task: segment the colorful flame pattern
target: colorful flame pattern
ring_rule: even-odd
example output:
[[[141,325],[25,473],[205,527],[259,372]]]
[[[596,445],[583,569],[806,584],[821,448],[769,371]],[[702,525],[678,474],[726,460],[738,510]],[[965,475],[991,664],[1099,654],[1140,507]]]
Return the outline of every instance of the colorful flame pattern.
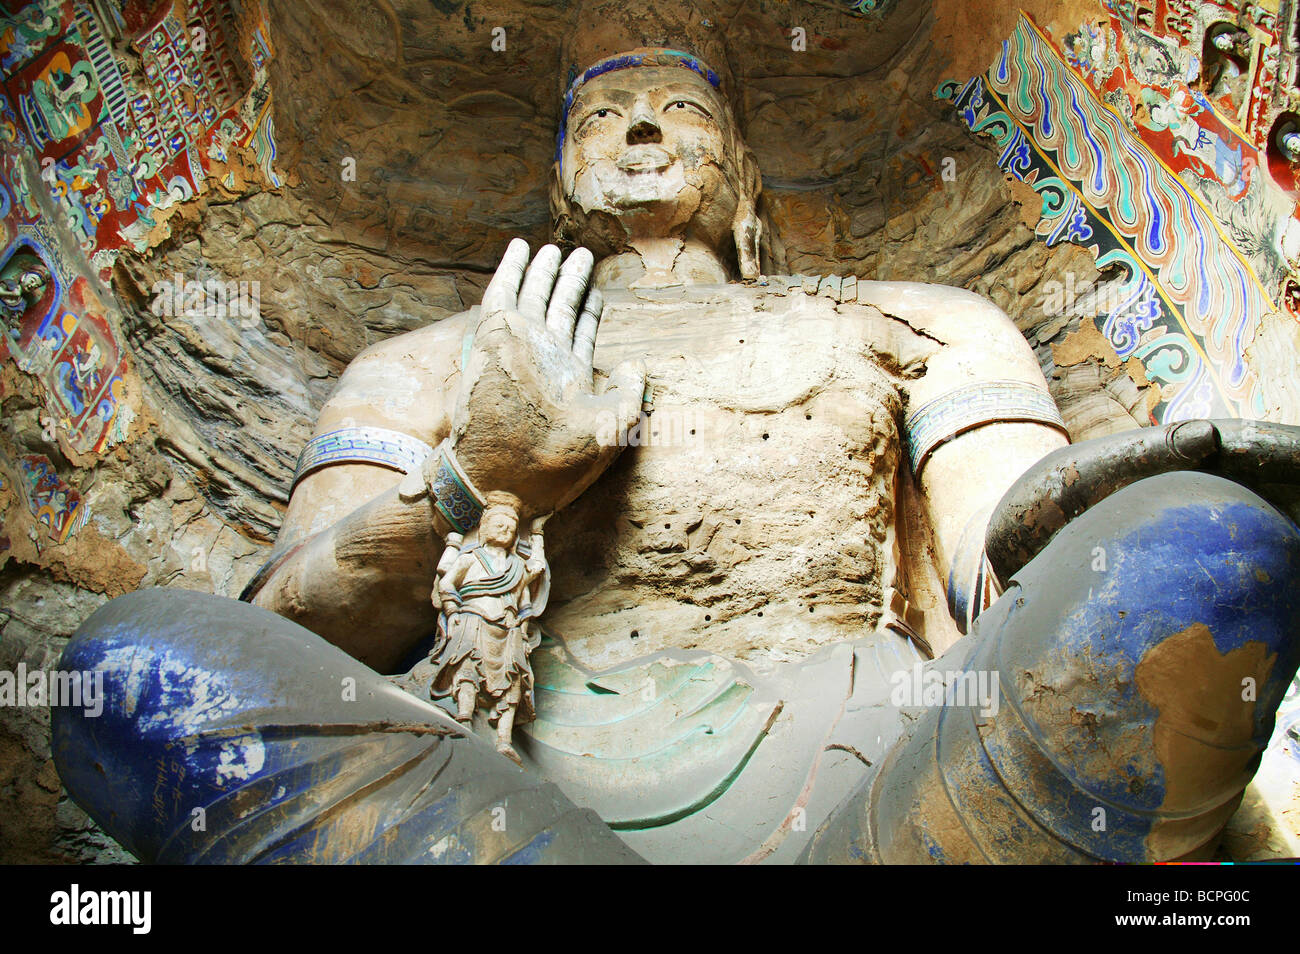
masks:
[[[1069,240],[1092,248],[1100,267],[1120,266],[1126,275],[1123,299],[1113,312],[1097,316],[1097,323],[1122,357],[1137,356],[1161,389],[1161,400],[1153,412],[1157,421],[1167,422],[1219,415],[1262,417],[1264,408],[1258,381],[1243,355],[1261,318],[1276,310],[1251,265],[1224,234],[1215,218],[1175,175],[1078,76],[1028,17],[1024,16],[989,73],[965,83],[945,82],[935,95],[953,101],[971,131],[991,135],[1002,148],[999,166],[1036,189],[1044,202],[1038,233],[1049,244]]]

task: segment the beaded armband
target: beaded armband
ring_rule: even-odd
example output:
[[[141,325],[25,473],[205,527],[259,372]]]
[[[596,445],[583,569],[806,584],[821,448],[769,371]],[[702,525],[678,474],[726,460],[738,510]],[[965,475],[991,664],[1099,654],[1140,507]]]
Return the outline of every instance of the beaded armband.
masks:
[[[1064,422],[1051,396],[1043,389],[1018,381],[979,382],[958,388],[927,403],[908,416],[905,425],[909,458],[913,472],[918,478],[925,463],[938,447],[961,434],[987,424],[1006,422],[1035,422],[1065,430]]]
[[[435,449],[423,441],[401,432],[375,427],[350,427],[329,432],[310,441],[300,455],[293,481],[293,487],[306,475],[320,468],[340,463],[366,463],[379,465],[402,472],[419,485],[413,496],[423,496],[425,463],[429,461],[429,492],[432,505],[456,532],[463,534],[477,526],[483,509],[482,497],[456,460],[449,442],[445,440]]]
[[[375,427],[348,427],[329,432],[313,439],[304,448],[298,459],[293,480],[293,487],[308,474],[323,467],[344,463],[366,463],[379,465],[409,474],[419,471],[421,464],[434,450],[427,443],[401,432]]]

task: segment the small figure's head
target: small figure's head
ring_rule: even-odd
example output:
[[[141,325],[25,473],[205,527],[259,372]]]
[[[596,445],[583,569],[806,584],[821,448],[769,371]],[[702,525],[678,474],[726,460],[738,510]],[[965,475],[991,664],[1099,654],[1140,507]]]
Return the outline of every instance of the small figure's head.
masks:
[[[0,278],[6,290],[6,297],[14,305],[23,303],[24,307],[37,303],[44,297],[50,274],[46,265],[25,252],[13,257],[0,268]]]
[[[758,277],[760,229],[756,206],[762,186],[755,158],[741,138],[717,73],[693,55],[674,50],[640,49],[602,60],[579,75],[566,93],[551,184],[552,210],[557,239],[587,246],[600,258],[626,250],[629,241],[641,238],[699,239],[725,261],[734,260],[742,278]]]
[[[46,277],[42,272],[35,269],[30,269],[22,273],[21,281],[22,290],[34,299],[39,299],[40,295],[32,293],[37,293],[43,290],[46,283]]]
[[[514,545],[516,540],[521,502],[515,495],[500,491],[487,493],[479,527],[480,538],[487,544],[508,548]]]

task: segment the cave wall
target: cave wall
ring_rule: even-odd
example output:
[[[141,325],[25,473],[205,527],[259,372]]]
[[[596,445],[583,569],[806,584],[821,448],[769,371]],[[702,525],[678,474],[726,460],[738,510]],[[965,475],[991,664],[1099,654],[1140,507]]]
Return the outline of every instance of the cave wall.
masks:
[[[0,368],[0,670],[49,669],[76,625],[108,597],[157,584],[234,596],[262,563],[281,518],[295,459],[337,375],[365,346],[476,304],[506,241],[519,234],[535,247],[550,238],[546,186],[562,83],[574,67],[574,30],[591,4],[513,0],[314,0],[0,0],[0,60],[5,72],[0,131],[0,278],[44,269],[48,281],[7,313]],[[1295,57],[1283,49],[1270,81],[1199,89],[1196,30],[1245,13],[1215,4],[1159,0],[1151,9],[1101,0],[973,2],[727,0],[631,10],[618,31],[586,30],[586,45],[666,32],[680,16],[718,34],[711,49],[735,80],[737,117],[760,162],[776,257],[790,272],[933,281],[978,290],[1006,309],[1034,347],[1075,440],[1210,410],[1295,421],[1297,329],[1292,303],[1294,187],[1290,164],[1270,154],[1270,130],[1292,107]],[[0,861],[117,860],[122,855],[62,793],[49,758],[47,710],[0,706]],[[1189,307],[1166,260],[1114,226],[1115,205],[1085,189],[1086,169],[1063,168],[1061,129],[1043,129],[1049,102],[1023,90],[1028,72],[1003,81],[999,63],[1022,61],[1028,48],[1092,109],[1072,142],[1100,143],[1107,176],[1127,149],[1161,169],[1129,192],[1183,260],[1212,271],[1211,313]],[[1250,51],[1295,33],[1275,18],[1249,25]],[[1201,223],[1212,254],[1187,249],[1185,223]],[[1215,141],[1207,151],[1192,123],[1240,157],[1236,178]],[[1178,193],[1180,220],[1159,204],[1157,187]],[[1268,831],[1248,851],[1280,850]],[[1186,9],[1200,27],[1169,31]],[[1235,361],[1253,383],[1229,385]]]
[[[197,316],[167,315],[165,283],[136,303],[125,302],[114,278],[116,268],[196,234],[207,209],[275,186],[265,27],[261,8],[218,3],[90,3],[45,0],[5,4],[0,26],[0,63],[4,70],[0,125],[0,277],[10,291],[26,272],[38,275],[39,287],[5,302],[0,367],[0,672],[49,670],[78,621],[107,599],[140,586],[168,585],[228,593],[253,571],[276,516],[273,481],[243,494],[251,518],[217,505],[239,462],[220,459],[221,431],[257,408],[247,382],[257,380],[265,396],[260,413],[294,405],[305,434],[312,408],[299,370],[280,388],[269,359],[247,373],[260,324],[201,306]],[[9,704],[0,708],[0,861],[130,860],[63,793],[50,760],[47,708]],[[227,277],[177,267],[167,283]],[[187,470],[186,454],[203,462]]]

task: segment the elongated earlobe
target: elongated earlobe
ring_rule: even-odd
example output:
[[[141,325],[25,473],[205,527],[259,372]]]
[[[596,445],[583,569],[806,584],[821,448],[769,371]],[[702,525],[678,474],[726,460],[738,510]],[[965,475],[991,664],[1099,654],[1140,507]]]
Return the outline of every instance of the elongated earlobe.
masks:
[[[760,246],[762,231],[761,223],[752,205],[747,203],[738,213],[733,224],[733,232],[741,278],[745,280],[756,280],[761,276],[760,255]]]
[[[560,242],[567,241],[572,217],[572,211],[563,186],[560,164],[558,160],[551,165],[549,180],[549,190],[548,194],[551,217],[553,240]]]
[[[733,223],[733,232],[740,275],[743,280],[758,280],[761,276],[761,263],[760,252],[762,236],[762,224],[757,214],[757,205],[762,187],[756,159],[748,148],[741,146],[741,173],[742,183],[740,201]]]

